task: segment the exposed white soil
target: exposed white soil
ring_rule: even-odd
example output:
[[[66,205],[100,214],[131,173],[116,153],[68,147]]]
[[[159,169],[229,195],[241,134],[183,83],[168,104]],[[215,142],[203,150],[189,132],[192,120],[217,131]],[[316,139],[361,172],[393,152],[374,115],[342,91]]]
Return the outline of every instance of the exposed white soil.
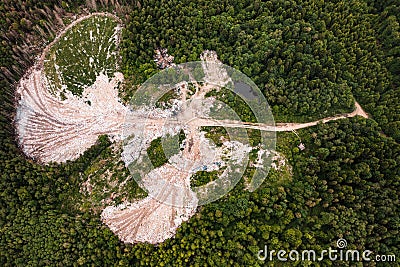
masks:
[[[19,99],[15,124],[17,128],[19,142],[25,154],[41,162],[62,162],[75,159],[95,143],[99,135],[107,134],[114,139],[118,139],[127,108],[118,101],[118,92],[115,88],[119,82],[123,79],[122,74],[118,73],[111,80],[106,76],[102,74],[98,76],[94,84],[85,89],[82,97],[75,96],[71,93],[67,94],[67,99],[63,100],[56,97],[49,92],[45,75],[39,70],[33,70],[30,75],[21,80],[17,92]]]

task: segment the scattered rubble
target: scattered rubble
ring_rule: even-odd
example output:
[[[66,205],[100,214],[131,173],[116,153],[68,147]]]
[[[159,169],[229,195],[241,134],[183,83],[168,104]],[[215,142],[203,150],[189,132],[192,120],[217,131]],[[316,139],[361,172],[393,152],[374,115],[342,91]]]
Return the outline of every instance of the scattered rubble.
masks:
[[[271,167],[275,170],[279,171],[283,170],[284,167],[288,165],[287,159],[283,155],[276,151],[273,151],[274,155],[275,154],[272,159],[272,162]]]
[[[109,206],[103,210],[101,217],[104,223],[124,242],[129,243],[146,242],[154,244],[163,242],[165,240],[174,236],[177,228],[185,221],[195,214],[197,206],[197,200],[196,196],[190,189],[190,176],[168,164],[154,170],[149,176],[148,179],[150,183],[147,189],[150,189],[149,196],[144,199],[132,203],[126,202],[117,206]],[[168,183],[160,184],[166,179],[170,179]],[[158,181],[161,182],[153,185]],[[181,188],[185,188],[184,192]]]
[[[176,65],[173,62],[174,58],[172,55],[168,55],[168,50],[165,48],[159,48],[155,50],[154,60],[156,63],[158,68],[163,69]]]
[[[254,148],[236,141],[224,141],[221,147],[215,146],[200,130],[200,126],[221,126],[229,128],[246,128],[268,131],[289,131],[307,127],[334,120],[356,116],[368,117],[359,104],[355,102],[356,110],[350,113],[301,124],[289,123],[275,125],[228,120],[215,120],[208,117],[209,110],[216,102],[214,98],[205,98],[206,93],[233,83],[215,51],[205,50],[201,55],[201,64],[204,74],[204,84],[191,84],[185,81],[175,85],[179,97],[171,102],[171,106],[163,109],[150,106],[135,109],[125,106],[119,101],[117,87],[123,80],[123,75],[117,71],[112,78],[103,73],[99,74],[93,84],[85,87],[80,98],[67,91],[64,99],[51,93],[50,83],[43,69],[43,63],[51,46],[61,38],[66,31],[81,21],[92,16],[102,15],[116,17],[106,13],[95,13],[81,18],[70,25],[45,48],[37,63],[29,69],[19,83],[16,92],[17,111],[15,125],[19,144],[26,155],[42,163],[55,162],[63,162],[75,159],[96,142],[99,135],[106,134],[113,140],[122,140],[125,144],[121,156],[127,167],[133,165],[144,168],[146,150],[154,138],[177,135],[182,129],[186,137],[181,146],[181,150],[169,158],[169,162],[157,168],[152,168],[145,172],[140,181],[149,195],[143,199],[131,202],[125,201],[122,205],[105,207],[100,217],[122,241],[127,243],[146,242],[154,244],[159,243],[173,236],[180,225],[194,215],[201,200],[199,193],[207,194],[208,186],[198,191],[190,187],[190,177],[198,171],[224,171],[218,180],[211,182],[210,188],[217,186],[227,188],[236,182],[231,179],[233,173],[240,173],[240,164],[245,166],[248,155]],[[259,147],[253,167],[264,168],[265,159],[272,155],[272,168],[279,171],[286,167],[291,171],[290,166],[284,156],[275,151],[271,151]],[[163,69],[175,66],[173,56],[169,55],[166,48],[155,49],[154,59],[158,68]],[[94,185],[89,176],[80,188],[83,194],[91,194]],[[111,204],[119,193],[112,193],[109,198],[103,200],[104,204]],[[119,35],[115,34],[114,41],[119,43]],[[118,185],[120,189],[129,179],[127,179]],[[304,144],[300,142],[299,150],[305,149]],[[93,64],[94,59],[90,58],[89,65]],[[117,26],[116,33],[121,30]],[[305,28],[306,32],[312,28]],[[234,164],[229,165],[227,160]],[[104,55],[108,57],[114,54]]]
[[[64,101],[49,92],[47,85],[47,80],[42,70],[36,70],[34,66],[28,75],[21,80],[17,89],[18,104],[15,122],[19,143],[25,154],[40,162],[63,162],[76,159],[95,143],[99,135],[108,134],[114,141],[119,139],[127,108],[119,102],[116,87],[123,78],[122,74],[118,73],[111,79],[103,74],[99,75],[94,84],[85,89],[82,97],[78,97],[67,91],[67,97]]]
[[[228,75],[227,71],[224,67],[223,62],[219,61],[218,56],[216,52],[211,50],[205,50],[200,56],[201,62],[205,76],[204,79],[207,83],[214,85],[218,85],[219,87],[223,87],[232,81],[231,77]]]
[[[304,150],[305,149],[305,145],[302,143],[301,142],[298,146],[298,147],[300,150]]]

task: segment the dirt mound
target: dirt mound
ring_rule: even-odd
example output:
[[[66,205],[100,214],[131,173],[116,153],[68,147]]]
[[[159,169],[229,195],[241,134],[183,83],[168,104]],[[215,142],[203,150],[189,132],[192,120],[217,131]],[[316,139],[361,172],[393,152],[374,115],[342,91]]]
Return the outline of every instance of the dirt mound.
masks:
[[[16,120],[16,125],[19,142],[25,154],[43,163],[53,162],[62,162],[75,159],[95,143],[99,135],[108,134],[111,138],[118,139],[127,108],[118,101],[117,83],[123,79],[122,75],[118,74],[111,80],[105,75],[98,76],[94,84],[84,90],[82,98],[71,94],[63,101],[49,92],[46,77],[41,70],[33,70],[26,77],[21,80],[17,92],[19,97]]]

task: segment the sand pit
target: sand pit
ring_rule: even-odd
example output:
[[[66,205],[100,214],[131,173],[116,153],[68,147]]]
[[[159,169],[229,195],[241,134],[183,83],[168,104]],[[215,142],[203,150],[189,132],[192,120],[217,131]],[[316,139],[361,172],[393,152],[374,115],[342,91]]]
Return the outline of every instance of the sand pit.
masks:
[[[40,70],[33,70],[30,74],[21,81],[17,93],[19,97],[16,120],[16,124],[19,142],[24,153],[30,157],[43,163],[54,162],[63,162],[76,159],[85,151],[95,143],[99,135],[106,134],[117,141],[120,137],[120,130],[123,123],[127,108],[118,101],[116,86],[124,77],[118,72],[112,80],[103,74],[98,76],[94,84],[85,89],[82,98],[69,94],[65,100],[61,100],[50,93],[46,86],[46,78]]]
[[[73,64],[67,66],[71,72],[67,73],[58,73],[61,67],[55,64],[59,61],[54,60],[60,42],[73,41],[82,34],[82,24],[93,17],[98,21],[114,22],[115,28],[110,27],[110,36],[116,37],[103,46],[117,47],[119,43],[118,34],[121,30],[118,18],[108,13],[93,13],[93,14],[79,18],[64,29],[45,49],[34,66],[30,68],[20,81],[16,90],[17,108],[15,123],[19,144],[26,155],[42,163],[55,162],[63,162],[76,159],[85,151],[95,143],[99,135],[107,134],[113,139],[117,140],[120,135],[120,130],[123,123],[127,108],[119,102],[117,86],[123,81],[123,75],[117,72],[106,74],[111,69],[99,68],[92,84],[80,84],[83,93],[79,96],[65,89],[72,84],[65,81],[68,75],[75,71],[81,71],[89,68],[92,62],[88,62],[88,66],[80,65],[73,68]],[[77,48],[77,54],[75,59],[73,54],[62,60],[69,64],[82,63],[76,60],[83,60],[81,55],[86,50]],[[109,55],[98,54],[89,58],[100,63],[102,58]],[[92,46],[97,44],[88,39],[87,43]],[[54,71],[57,72],[57,83],[55,83]],[[94,34],[90,33],[90,38],[94,38]],[[96,36],[103,36],[100,32]],[[53,69],[50,62],[54,63]],[[65,79],[61,78],[64,74]]]

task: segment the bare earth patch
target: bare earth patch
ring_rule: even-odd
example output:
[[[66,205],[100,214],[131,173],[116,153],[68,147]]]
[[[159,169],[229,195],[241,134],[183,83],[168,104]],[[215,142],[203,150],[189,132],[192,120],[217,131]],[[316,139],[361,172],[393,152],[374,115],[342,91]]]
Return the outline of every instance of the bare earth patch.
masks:
[[[99,135],[107,134],[114,139],[118,139],[120,135],[120,130],[123,123],[127,108],[120,103],[117,96],[118,92],[115,88],[118,82],[124,78],[119,72],[111,81],[106,75],[99,75],[94,84],[85,89],[81,98],[70,94],[65,100],[61,100],[49,92],[46,82],[46,78],[41,70],[32,70],[31,74],[21,80],[17,92],[19,97],[16,121],[19,142],[25,154],[41,162],[63,162],[77,158],[95,143]]]

